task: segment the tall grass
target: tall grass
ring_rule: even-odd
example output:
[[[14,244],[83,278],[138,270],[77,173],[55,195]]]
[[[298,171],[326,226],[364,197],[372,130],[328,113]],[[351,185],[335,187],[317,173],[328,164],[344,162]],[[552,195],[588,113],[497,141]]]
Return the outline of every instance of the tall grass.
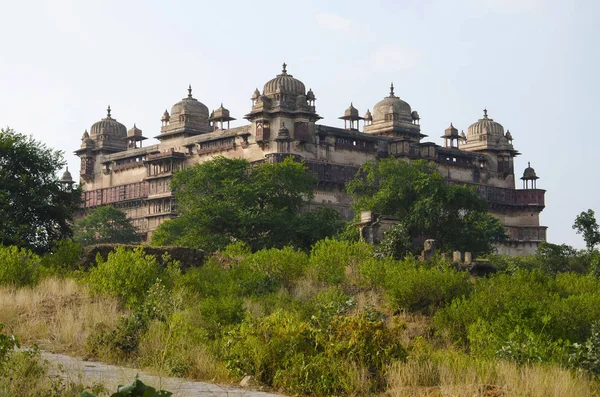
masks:
[[[388,395],[402,397],[438,396],[467,397],[564,397],[569,396],[590,397],[599,395],[598,385],[585,376],[577,374],[558,366],[544,365],[529,365],[519,366],[513,362],[478,359],[454,352],[438,352],[433,356],[425,358],[411,358],[405,363],[395,362],[388,367]]]
[[[124,314],[116,299],[99,296],[93,298],[89,293],[87,288],[70,279],[46,278],[34,287],[25,287],[21,288],[5,287],[0,288],[0,323],[4,323],[8,332],[19,336],[20,341],[25,344],[36,343],[43,349],[64,352],[81,355],[85,354],[85,343],[88,335],[101,325],[112,329],[120,316]]]

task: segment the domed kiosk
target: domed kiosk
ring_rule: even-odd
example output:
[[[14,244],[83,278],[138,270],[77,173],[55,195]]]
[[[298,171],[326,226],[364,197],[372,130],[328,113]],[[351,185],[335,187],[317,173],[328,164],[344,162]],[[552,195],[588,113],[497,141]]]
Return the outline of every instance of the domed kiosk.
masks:
[[[409,104],[394,94],[394,86],[392,82],[390,86],[390,94],[373,106],[372,121],[367,125],[365,125],[364,132],[377,135],[400,136],[416,142],[426,136],[420,133],[420,127],[418,124],[418,113],[413,111]]]
[[[99,121],[93,124],[90,129],[89,137],[94,144],[95,148],[108,152],[114,152],[121,151],[126,149],[126,145],[127,131],[126,127],[115,119],[111,117],[111,109],[108,105],[107,112],[107,116]]]
[[[173,137],[177,135],[190,136],[211,132],[212,130],[209,124],[209,112],[208,107],[196,99],[192,95],[192,88],[190,84],[188,88],[188,95],[184,98],[172,106],[170,114],[165,110],[161,118],[163,124],[161,128],[161,135],[154,137],[160,140]]]

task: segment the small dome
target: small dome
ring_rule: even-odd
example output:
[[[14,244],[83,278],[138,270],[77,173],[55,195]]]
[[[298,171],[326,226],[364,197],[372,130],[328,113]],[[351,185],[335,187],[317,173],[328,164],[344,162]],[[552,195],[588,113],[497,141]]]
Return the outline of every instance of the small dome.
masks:
[[[523,175],[521,179],[524,180],[534,180],[539,179],[536,174],[535,170],[531,167],[530,162],[528,162],[528,166],[524,171]]]
[[[394,87],[392,83],[390,90],[390,95],[379,102],[374,106],[373,117],[373,122],[396,120],[411,123],[413,121],[411,108],[409,104],[405,102],[398,97],[394,95]],[[394,115],[392,119],[389,118],[390,113]]]
[[[86,129],[83,134],[81,139],[84,140],[90,137],[88,132],[87,129]]]
[[[311,88],[310,88],[306,96],[307,100],[312,101],[316,100],[315,94],[314,93]]]
[[[252,94],[251,100],[255,100],[259,98],[260,97],[260,93],[258,89],[259,88],[256,88],[253,93],[253,96]]]
[[[493,135],[504,136],[504,127],[499,123],[488,117],[487,113],[487,109],[484,109],[484,116],[475,123],[468,127],[468,136],[471,137],[476,135],[480,135],[484,134]]]
[[[193,118],[202,119],[207,119],[209,116],[209,111],[207,107],[196,99],[192,97],[192,89],[190,84],[188,91],[188,96],[175,104],[171,109],[170,118],[173,118],[174,120],[178,120],[179,116],[184,114],[189,116]]]
[[[166,108],[161,118],[161,121],[166,122],[168,122],[170,120],[170,116],[168,111],[167,110]]]
[[[230,116],[230,112],[228,109],[224,108],[222,102],[220,106],[216,111],[215,110],[212,117],[217,118],[229,118]]]
[[[372,121],[372,115],[369,109],[368,109],[365,114],[364,119],[366,121]]]
[[[449,127],[445,130],[445,136],[448,137],[457,137],[458,135],[458,130],[454,127],[452,123],[451,123]]]
[[[60,180],[61,183],[72,183],[73,181],[72,175],[71,174],[68,169],[68,167],[66,167],[66,169],[62,176]]]
[[[279,93],[283,94],[287,94],[295,96],[300,95],[305,95],[306,91],[305,86],[301,81],[296,79],[291,75],[287,73],[286,66],[287,66],[284,62],[283,66],[282,73],[278,75],[274,78],[269,81],[265,84],[263,89],[264,95],[271,95]]]
[[[354,107],[352,103],[351,103],[350,107],[345,110],[344,115],[345,118],[359,118],[359,113],[357,109],[355,108]]]
[[[134,122],[134,126],[127,132],[128,137],[141,136],[142,136],[142,130],[136,127],[136,125]]]
[[[115,119],[111,118],[111,109],[108,105],[107,112],[107,116],[98,122],[94,123],[90,129],[90,134],[89,134],[92,139],[97,137],[107,135],[119,139],[125,138],[127,135],[127,131],[126,127]]]

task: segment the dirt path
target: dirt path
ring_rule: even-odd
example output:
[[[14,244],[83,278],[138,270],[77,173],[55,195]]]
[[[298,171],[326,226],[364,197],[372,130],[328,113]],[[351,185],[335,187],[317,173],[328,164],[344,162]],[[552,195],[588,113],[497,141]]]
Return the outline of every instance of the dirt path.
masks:
[[[224,386],[208,383],[191,381],[179,378],[159,377],[140,370],[115,366],[97,362],[83,360],[64,355],[42,352],[43,359],[49,361],[51,365],[50,375],[76,380],[80,377],[83,383],[89,385],[101,382],[112,394],[119,384],[131,384],[137,373],[143,382],[156,388],[171,391],[174,397],[226,396],[263,397],[281,397],[283,396],[264,392],[256,391],[228,386]]]

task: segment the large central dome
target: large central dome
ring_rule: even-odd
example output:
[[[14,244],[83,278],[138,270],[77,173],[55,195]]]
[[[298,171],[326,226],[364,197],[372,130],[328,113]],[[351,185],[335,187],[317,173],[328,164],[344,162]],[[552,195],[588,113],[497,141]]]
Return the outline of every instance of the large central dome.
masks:
[[[101,120],[93,124],[90,130],[90,134],[89,134],[92,139],[97,139],[101,136],[106,137],[113,137],[117,139],[124,139],[127,135],[127,131],[126,127],[115,119],[111,117],[111,110],[109,105],[107,112],[107,116]]]
[[[170,118],[175,121],[178,121],[179,117],[185,115],[189,116],[195,119],[203,120],[208,119],[209,115],[209,111],[207,107],[202,103],[196,99],[192,97],[192,90],[190,85],[188,89],[188,96],[175,104],[172,108]]]
[[[487,134],[491,135],[504,136],[504,127],[499,123],[488,117],[487,110],[488,109],[484,109],[484,114],[483,118],[478,120],[477,122],[473,124],[468,127],[468,137],[472,137],[478,135],[483,135]]]
[[[306,91],[305,86],[300,80],[296,79],[291,75],[287,73],[286,66],[287,66],[284,62],[283,66],[282,73],[277,75],[276,77],[267,82],[264,86],[263,94],[268,96],[275,94],[287,94],[296,96],[299,95],[306,95]]]
[[[392,83],[390,90],[390,95],[376,104],[373,109],[373,122],[375,123],[383,121],[390,121],[394,120],[412,123],[413,119],[411,113],[412,113],[410,105],[398,97],[394,95],[394,87]]]

